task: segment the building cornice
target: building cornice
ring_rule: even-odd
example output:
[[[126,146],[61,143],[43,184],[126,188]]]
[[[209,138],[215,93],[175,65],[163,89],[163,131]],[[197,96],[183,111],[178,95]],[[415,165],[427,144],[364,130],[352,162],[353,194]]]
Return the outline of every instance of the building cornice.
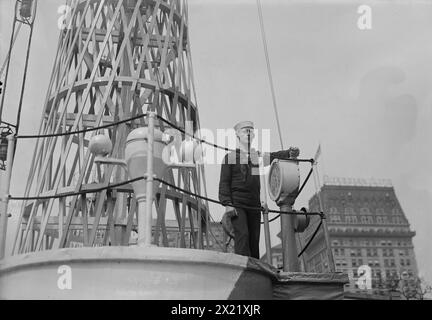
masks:
[[[344,236],[367,237],[407,237],[411,238],[415,236],[417,232],[408,230],[407,231],[381,230],[367,230],[351,229],[343,230],[339,229],[329,228],[330,235],[337,236]]]

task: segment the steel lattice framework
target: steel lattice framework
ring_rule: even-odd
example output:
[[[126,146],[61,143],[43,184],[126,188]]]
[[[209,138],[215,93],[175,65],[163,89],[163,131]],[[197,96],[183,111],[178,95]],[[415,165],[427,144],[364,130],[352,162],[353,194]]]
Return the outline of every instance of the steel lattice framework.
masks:
[[[70,23],[60,34],[57,52],[39,130],[39,135],[71,132],[110,124],[152,111],[177,126],[185,128],[187,121],[192,121],[194,130],[199,129],[199,122],[193,80],[188,33],[186,0],[77,0],[68,2],[72,10]],[[39,138],[35,143],[35,149],[25,192],[25,196],[39,195],[40,199],[23,201],[13,254],[66,247],[78,242],[85,246],[106,245],[127,245],[136,221],[137,204],[130,185],[94,192],[90,192],[128,179],[126,173],[118,167],[110,165],[100,166],[94,163],[94,157],[88,150],[89,139],[97,133],[107,133],[113,142],[112,158],[124,158],[124,148],[128,133],[135,128],[146,125],[146,117],[101,130],[70,135]],[[191,228],[192,247],[202,248],[207,234],[204,221],[208,221],[208,205],[197,198],[179,192],[161,184],[154,204],[157,214],[157,223],[154,229],[154,242],[159,245],[168,246],[165,218],[167,203],[171,201],[178,222],[181,248],[186,246],[185,228]],[[203,167],[198,165],[192,168],[171,168],[163,178],[179,187],[201,194],[204,180]],[[167,125],[158,119],[157,126],[163,131],[167,129]]]

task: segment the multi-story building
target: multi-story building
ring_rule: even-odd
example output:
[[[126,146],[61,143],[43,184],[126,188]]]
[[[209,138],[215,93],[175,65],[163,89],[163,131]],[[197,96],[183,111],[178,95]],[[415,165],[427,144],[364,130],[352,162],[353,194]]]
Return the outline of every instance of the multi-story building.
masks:
[[[323,211],[326,215],[326,221],[331,249],[336,271],[347,273],[351,281],[346,289],[350,292],[365,292],[363,288],[358,288],[358,277],[367,269],[371,271],[372,281],[372,288],[367,292],[379,294],[386,285],[386,280],[393,279],[402,275],[417,277],[418,272],[412,239],[416,234],[411,229],[408,221],[398,200],[390,181],[368,181],[357,179],[334,179],[326,178],[319,192],[309,200],[309,211]],[[322,227],[305,252],[303,259],[305,272],[330,272],[329,257]],[[320,221],[320,217],[312,216],[310,225],[300,237],[302,246],[308,242]],[[281,261],[281,250],[276,246],[272,252],[273,264],[279,268]]]

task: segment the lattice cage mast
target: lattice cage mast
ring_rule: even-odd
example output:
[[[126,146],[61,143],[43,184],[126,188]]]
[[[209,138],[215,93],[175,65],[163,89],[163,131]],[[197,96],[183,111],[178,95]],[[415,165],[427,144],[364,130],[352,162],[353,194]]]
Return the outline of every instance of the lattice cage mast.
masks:
[[[194,88],[188,33],[186,1],[174,0],[75,0],[68,3],[71,9],[70,21],[60,33],[56,57],[42,114],[39,135],[46,135],[71,132],[108,125],[152,111],[183,129],[190,120],[194,131],[200,128]],[[126,139],[131,130],[146,125],[146,117],[96,131],[37,139],[24,196],[38,195],[39,199],[23,201],[13,249],[13,254],[66,247],[78,242],[84,246],[107,245],[128,245],[132,231],[136,226],[137,203],[130,185],[94,192],[111,184],[128,180],[127,175],[120,167],[99,165],[94,162],[94,157],[88,149],[89,141],[92,136],[103,133],[109,136],[113,143],[111,157],[123,159]],[[157,220],[154,230],[154,243],[167,246],[168,242],[165,221],[168,203],[172,203],[172,212],[178,224],[181,248],[186,246],[185,230],[190,227],[193,247],[202,249],[209,242],[206,224],[209,220],[208,204],[196,198],[161,184],[154,204]],[[191,168],[172,167],[166,172],[165,181],[200,195],[204,187],[204,167],[198,164]],[[169,128],[164,122],[157,120],[156,127],[163,131]]]

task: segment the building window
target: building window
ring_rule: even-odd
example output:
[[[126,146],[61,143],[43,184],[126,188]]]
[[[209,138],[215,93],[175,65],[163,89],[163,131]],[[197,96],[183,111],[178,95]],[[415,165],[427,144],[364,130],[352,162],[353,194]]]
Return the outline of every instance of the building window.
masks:
[[[396,224],[403,224],[403,222],[402,218],[398,217],[393,217],[393,223]]]
[[[411,265],[410,259],[407,259],[406,261],[406,265],[409,266]]]
[[[338,214],[338,211],[336,207],[331,207],[330,210],[330,214]]]
[[[351,207],[346,207],[344,211],[346,215],[347,214],[354,214],[354,209]]]
[[[382,208],[377,208],[376,210],[376,214],[384,214],[384,209]]]
[[[377,223],[380,224],[382,223],[382,217],[381,216],[377,216],[376,219],[377,219]]]
[[[395,261],[396,260],[392,259],[390,261],[390,267],[395,267]]]
[[[357,223],[357,217],[355,216],[346,216],[345,219],[346,217],[346,222],[349,223]]]
[[[370,212],[369,208],[365,207],[361,207],[363,208],[360,208],[360,213],[362,214],[366,214],[364,215],[370,214]]]
[[[338,215],[330,215],[330,222],[332,222],[337,223],[341,221],[341,217]]]

